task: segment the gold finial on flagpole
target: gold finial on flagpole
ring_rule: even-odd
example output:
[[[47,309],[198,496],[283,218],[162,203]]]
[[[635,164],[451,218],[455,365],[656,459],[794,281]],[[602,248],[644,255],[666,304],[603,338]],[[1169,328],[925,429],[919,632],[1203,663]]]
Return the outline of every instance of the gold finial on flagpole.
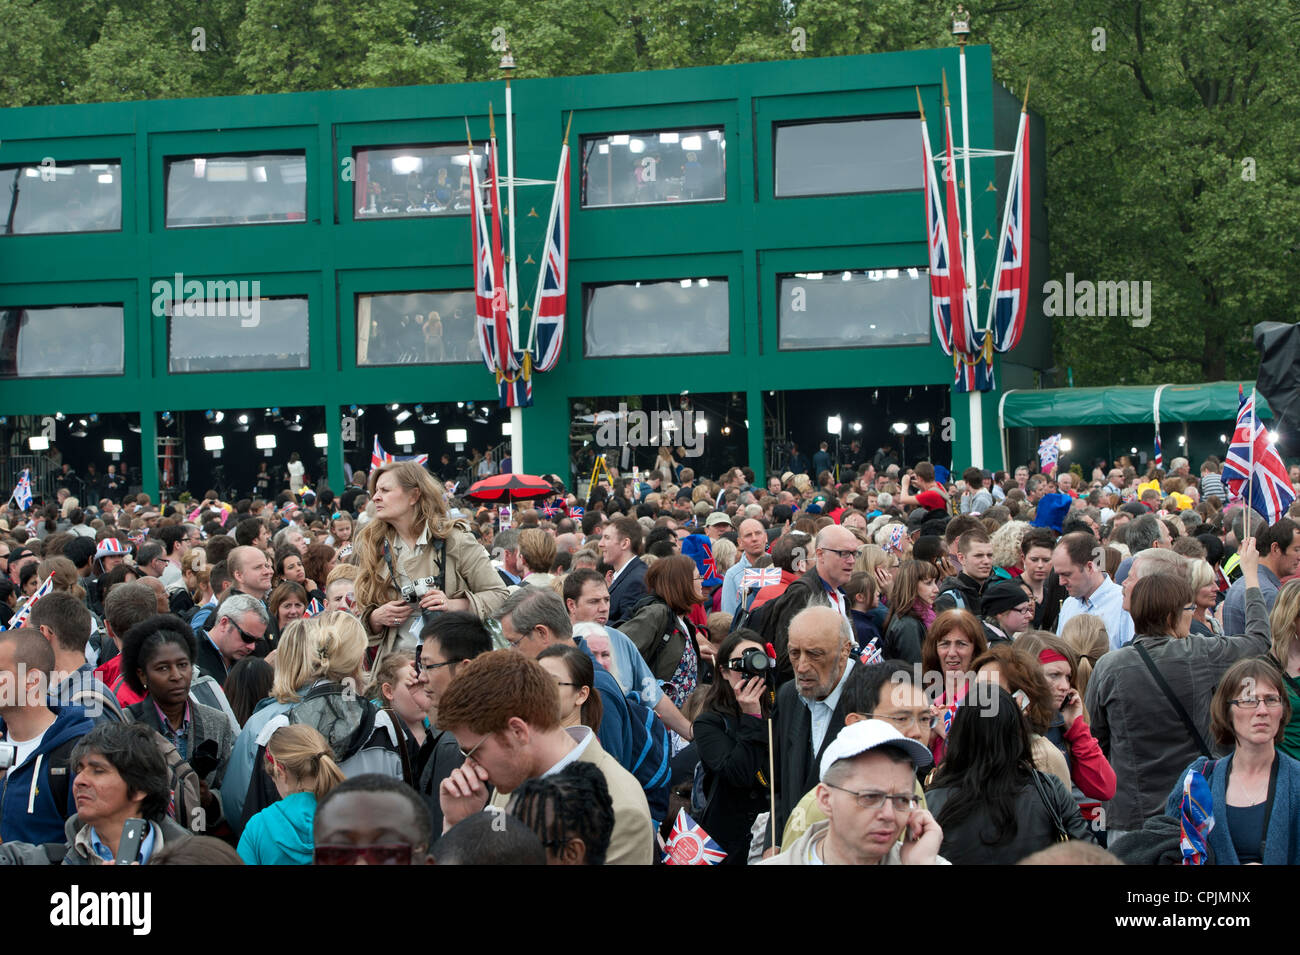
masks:
[[[946,109],[950,106],[948,87],[946,77],[946,70],[941,70],[942,86],[943,104]]]
[[[920,117],[921,121],[925,122],[925,117],[921,94],[920,93],[919,86],[915,87],[918,103],[918,109],[920,113]]]

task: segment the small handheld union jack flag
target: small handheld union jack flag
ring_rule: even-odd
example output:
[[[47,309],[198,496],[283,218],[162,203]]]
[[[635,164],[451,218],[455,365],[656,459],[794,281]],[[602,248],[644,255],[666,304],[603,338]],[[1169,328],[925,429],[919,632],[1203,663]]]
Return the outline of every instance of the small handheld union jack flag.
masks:
[[[870,665],[884,662],[884,656],[878,644],[878,638],[871,640],[863,650],[860,656],[860,660],[863,665]]]
[[[725,860],[727,853],[722,848],[683,808],[679,812],[673,828],[666,844],[666,852],[663,862],[667,865],[715,865]]]
[[[748,568],[742,573],[741,587],[747,589],[778,585],[781,583],[781,571],[779,567],[769,567],[767,568]]]
[[[303,614],[304,619],[312,617],[323,612],[325,608],[320,602],[318,598],[313,597]]]
[[[576,505],[570,508],[570,516],[576,518],[581,519],[585,514],[585,507]]]
[[[1271,525],[1284,516],[1295,497],[1286,468],[1255,409],[1255,391],[1248,399],[1239,386],[1239,412],[1237,422],[1223,466],[1222,478],[1233,502],[1244,500]]]
[[[20,510],[25,512],[31,507],[33,498],[30,480],[30,469],[24,469],[10,498],[18,505]]]
[[[54,586],[53,574],[51,574],[37,589],[18,612],[12,617],[7,629],[16,630],[24,626],[37,602],[43,597],[52,591]]]

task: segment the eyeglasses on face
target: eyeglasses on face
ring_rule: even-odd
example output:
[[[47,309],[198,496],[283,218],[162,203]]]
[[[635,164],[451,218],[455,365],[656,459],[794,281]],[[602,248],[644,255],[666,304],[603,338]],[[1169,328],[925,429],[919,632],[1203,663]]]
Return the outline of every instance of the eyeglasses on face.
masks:
[[[452,665],[456,661],[448,661],[440,663],[433,663],[427,664],[422,661],[422,644],[417,647],[416,655],[413,666],[415,675],[418,676],[423,672],[436,670],[440,668]]]
[[[820,548],[819,550],[823,552],[835,555],[842,560],[855,560],[861,555],[861,549],[849,550],[843,550],[832,548]]]
[[[867,810],[875,810],[881,808],[888,799],[895,812],[902,814],[909,813],[917,807],[919,803],[915,793],[903,794],[891,794],[872,790],[856,791],[832,784],[822,783],[830,788],[845,792],[855,797],[855,801],[859,808]]]
[[[1234,706],[1247,711],[1256,709],[1262,703],[1267,709],[1272,710],[1282,707],[1282,700],[1280,696],[1274,695],[1268,695],[1260,698],[1251,698],[1235,699],[1228,701]]]
[[[884,720],[902,730],[914,727],[919,728],[932,726],[932,715],[927,711],[920,713],[886,715],[875,713],[865,713],[860,715],[868,718]]]
[[[248,633],[244,630],[231,618],[225,618],[237,631],[241,636],[242,640],[246,643],[255,643],[261,638],[259,638]]]
[[[468,751],[461,747],[457,747],[460,753],[463,758],[468,759],[472,758],[477,749],[481,747],[488,737],[489,736],[484,736],[472,747]]]

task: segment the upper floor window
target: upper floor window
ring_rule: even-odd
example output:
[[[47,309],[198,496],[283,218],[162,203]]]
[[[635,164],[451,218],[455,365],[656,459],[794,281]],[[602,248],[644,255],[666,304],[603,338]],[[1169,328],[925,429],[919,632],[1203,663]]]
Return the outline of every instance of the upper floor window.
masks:
[[[235,154],[212,156],[168,157],[165,162],[166,182],[166,228],[177,228],[301,222],[306,220],[306,159],[303,150],[280,153]]]
[[[775,126],[774,176],[776,198],[914,190],[923,189],[917,118],[874,118],[870,119],[842,119],[782,124]]]
[[[582,206],[586,208],[725,200],[725,137],[722,127],[671,130],[582,137]]]
[[[353,151],[355,177],[352,218],[356,220],[422,216],[469,215],[471,181],[467,146],[419,145],[407,146],[359,148]],[[481,181],[484,168],[484,148],[475,146],[474,159]]]
[[[121,169],[119,160],[60,163],[51,157],[39,163],[0,168],[0,182],[4,187],[0,194],[0,199],[4,204],[4,235],[120,231],[122,222]]]

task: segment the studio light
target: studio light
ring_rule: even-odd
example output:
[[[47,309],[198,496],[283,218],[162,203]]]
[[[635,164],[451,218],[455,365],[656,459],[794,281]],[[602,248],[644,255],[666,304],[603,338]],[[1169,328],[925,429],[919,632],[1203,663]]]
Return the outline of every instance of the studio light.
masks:
[[[205,450],[209,451],[218,452],[224,450],[224,437],[221,435],[209,435],[204,437],[204,444]]]
[[[1072,440],[1067,437],[1062,437],[1060,440],[1059,447],[1061,452],[1068,452],[1072,451],[1073,445]]]
[[[315,433],[313,436],[313,442],[315,447],[320,448],[326,448],[328,445],[328,433]]]
[[[275,434],[260,434],[255,437],[255,445],[258,449],[269,450],[276,448],[277,444],[277,440]]]
[[[827,417],[827,433],[839,436],[842,431],[842,418],[838,415]]]
[[[102,441],[103,452],[113,454],[119,454],[123,453],[123,443],[122,439],[109,438]]]
[[[891,432],[897,435],[906,435],[910,430],[910,425],[905,422],[894,422],[890,427]]]
[[[50,443],[48,438],[44,436],[31,436],[28,440],[29,449],[33,451],[44,451],[48,450]]]
[[[396,430],[394,434],[395,443],[404,446],[410,446],[414,444],[415,439],[413,430]]]
[[[395,415],[395,422],[398,424],[403,424],[412,416],[412,412],[408,410],[404,410]]]

